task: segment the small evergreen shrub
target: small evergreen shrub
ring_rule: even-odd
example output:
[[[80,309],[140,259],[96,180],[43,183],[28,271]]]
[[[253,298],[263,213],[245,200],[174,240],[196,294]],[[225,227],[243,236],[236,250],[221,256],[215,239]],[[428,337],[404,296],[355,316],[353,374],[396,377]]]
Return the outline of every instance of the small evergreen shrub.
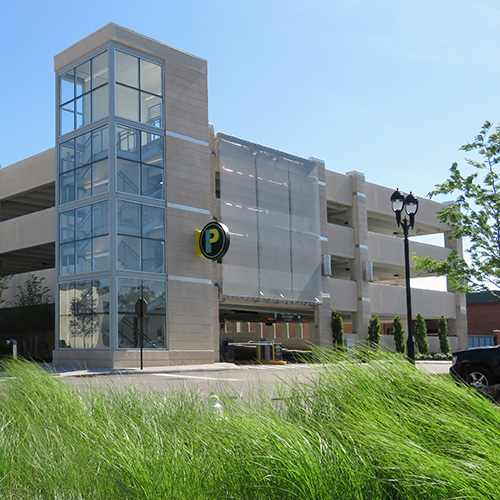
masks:
[[[368,342],[374,346],[378,346],[380,343],[380,337],[381,325],[379,317],[376,316],[371,318],[368,327],[368,333],[367,338]]]
[[[394,319],[393,322],[395,350],[400,353],[405,353],[405,331],[403,327],[403,323],[398,314]]]
[[[441,315],[438,326],[438,333],[441,353],[445,354],[449,354],[450,348],[448,337],[448,326],[446,318],[444,315]]]
[[[332,331],[332,338],[334,347],[344,347],[345,342],[344,341],[343,319],[340,314],[336,311],[332,311],[331,327]]]
[[[424,355],[428,353],[429,349],[429,345],[427,337],[427,329],[424,317],[419,313],[416,318],[415,327],[415,339],[417,346],[419,352]]]

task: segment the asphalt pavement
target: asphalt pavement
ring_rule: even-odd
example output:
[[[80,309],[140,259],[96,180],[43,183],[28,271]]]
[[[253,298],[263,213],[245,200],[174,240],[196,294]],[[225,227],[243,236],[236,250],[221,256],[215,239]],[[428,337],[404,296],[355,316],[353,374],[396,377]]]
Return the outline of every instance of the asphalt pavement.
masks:
[[[194,389],[206,396],[215,393],[237,398],[245,396],[257,388],[276,399],[287,384],[306,382],[317,373],[317,365],[295,363],[283,364],[253,364],[215,363],[203,365],[189,365],[158,367],[152,367],[120,369],[86,369],[48,365],[44,366],[52,375],[60,378],[69,384],[85,391],[92,387],[125,389],[133,387],[171,392],[180,389]],[[451,361],[417,361],[416,366],[420,369],[436,374],[448,373]]]

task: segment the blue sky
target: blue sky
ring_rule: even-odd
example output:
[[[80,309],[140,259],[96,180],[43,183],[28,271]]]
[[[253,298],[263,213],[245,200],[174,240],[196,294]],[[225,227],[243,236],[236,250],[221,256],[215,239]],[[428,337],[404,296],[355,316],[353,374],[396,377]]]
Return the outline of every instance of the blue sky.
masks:
[[[209,117],[216,130],[304,157],[315,156],[325,159],[327,168],[344,173],[355,169],[365,173],[367,180],[424,196],[439,182],[445,179],[452,161],[462,161],[464,154],[457,149],[476,134],[485,120],[500,122],[500,3],[496,0],[441,0],[434,2],[418,0],[234,0],[90,1],[76,3],[57,1],[21,1],[4,3],[0,15],[1,75],[0,83],[0,165],[5,166],[54,146],[54,87],[53,56],[110,21],[209,60]]]

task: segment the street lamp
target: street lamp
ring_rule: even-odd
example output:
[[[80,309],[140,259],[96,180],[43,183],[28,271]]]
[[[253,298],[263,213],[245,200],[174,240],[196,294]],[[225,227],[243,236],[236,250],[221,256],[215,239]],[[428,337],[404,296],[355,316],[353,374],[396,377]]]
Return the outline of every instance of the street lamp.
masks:
[[[408,230],[414,227],[414,219],[418,209],[418,200],[411,192],[406,197],[401,191],[397,190],[390,197],[392,209],[395,213],[397,224],[403,228],[404,236],[405,269],[406,287],[406,293],[407,313],[408,329],[407,352],[408,356],[413,363],[415,359],[415,353],[412,316],[411,301],[410,272],[409,253]],[[403,208],[408,216],[401,219]]]

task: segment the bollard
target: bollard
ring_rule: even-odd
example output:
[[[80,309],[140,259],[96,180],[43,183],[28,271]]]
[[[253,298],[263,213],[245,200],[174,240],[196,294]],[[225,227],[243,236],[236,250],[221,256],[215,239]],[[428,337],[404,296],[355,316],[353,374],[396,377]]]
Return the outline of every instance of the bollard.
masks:
[[[14,360],[17,360],[17,341],[13,339],[8,339],[6,342],[7,345],[13,344],[12,345],[13,354],[12,355]]]

